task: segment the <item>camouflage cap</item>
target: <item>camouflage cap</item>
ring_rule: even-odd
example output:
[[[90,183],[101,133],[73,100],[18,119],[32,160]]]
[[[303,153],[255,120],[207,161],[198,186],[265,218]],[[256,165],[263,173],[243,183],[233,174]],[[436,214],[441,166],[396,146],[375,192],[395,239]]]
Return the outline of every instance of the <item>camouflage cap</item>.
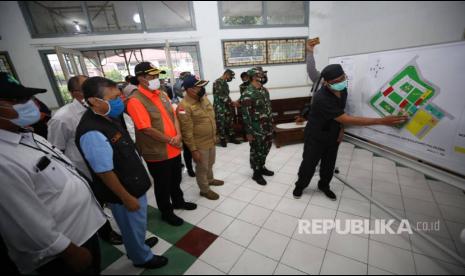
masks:
[[[260,66],[256,66],[255,69],[264,73],[267,73],[269,71],[265,71],[264,72],[263,67]]]
[[[234,71],[230,69],[226,69],[224,73],[225,74],[229,74],[234,77],[235,76],[235,72]]]
[[[255,68],[251,68],[253,69],[249,69],[247,72],[247,75],[250,77],[252,77],[261,72]]]

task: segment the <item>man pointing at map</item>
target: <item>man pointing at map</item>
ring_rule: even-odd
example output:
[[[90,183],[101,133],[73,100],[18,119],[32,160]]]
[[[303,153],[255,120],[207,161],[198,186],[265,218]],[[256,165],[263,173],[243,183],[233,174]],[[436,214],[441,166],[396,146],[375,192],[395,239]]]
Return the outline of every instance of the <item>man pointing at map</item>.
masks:
[[[341,65],[337,64],[332,64],[325,67],[321,74],[314,68],[313,49],[314,45],[311,44],[306,46],[309,53],[307,56],[307,69],[309,76],[313,81],[318,80],[317,84],[322,83],[321,88],[315,87],[310,110],[307,117],[308,121],[305,131],[305,143],[303,156],[303,160],[300,167],[296,184],[293,194],[296,199],[301,197],[305,188],[309,185],[314,174],[317,165],[321,160],[320,167],[320,179],[318,185],[319,190],[323,192],[329,199],[336,200],[336,195],[330,190],[330,183],[333,176],[337,155],[339,145],[342,141],[345,125],[367,126],[372,125],[380,125],[395,126],[403,123],[409,118],[406,116],[387,116],[383,118],[376,118],[356,117],[346,114],[344,110],[346,105],[347,97],[347,78]]]

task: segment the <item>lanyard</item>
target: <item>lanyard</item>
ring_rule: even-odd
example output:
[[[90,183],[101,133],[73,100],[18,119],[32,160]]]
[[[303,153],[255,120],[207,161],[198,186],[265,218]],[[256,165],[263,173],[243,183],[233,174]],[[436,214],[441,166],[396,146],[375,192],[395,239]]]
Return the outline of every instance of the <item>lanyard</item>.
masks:
[[[21,145],[25,146],[38,151],[42,152],[48,156],[50,156],[55,160],[60,163],[64,164],[68,171],[69,171],[75,175],[74,171],[69,168],[71,168],[75,170],[77,170],[73,165],[60,156],[60,154],[53,149],[37,140],[34,138],[34,134],[32,132],[32,138],[34,142],[37,147],[36,147],[20,142]],[[43,149],[39,146],[39,144],[49,150],[50,151],[47,151]]]
[[[94,200],[104,216],[108,218],[107,214],[104,212],[103,208],[98,201],[89,185],[90,180],[86,177],[75,167],[60,156],[61,154],[56,152],[54,149],[38,141],[34,137],[34,133],[30,133],[32,134],[32,138],[37,147],[36,147],[20,142],[20,144],[29,148],[42,152],[48,156],[50,156],[56,161],[61,164],[72,174],[81,180],[85,184],[91,195]],[[40,147],[39,144],[48,149],[51,152],[48,152]]]

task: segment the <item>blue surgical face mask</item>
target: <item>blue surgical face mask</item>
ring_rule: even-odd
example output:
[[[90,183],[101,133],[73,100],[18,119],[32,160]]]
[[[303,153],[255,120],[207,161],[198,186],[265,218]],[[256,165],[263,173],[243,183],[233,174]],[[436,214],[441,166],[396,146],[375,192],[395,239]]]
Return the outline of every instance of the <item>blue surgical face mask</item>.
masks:
[[[346,80],[343,81],[335,84],[330,84],[330,88],[337,91],[341,91],[347,88],[348,84],[348,81]]]
[[[10,119],[2,117],[3,119],[8,120],[12,123],[20,127],[23,127],[30,126],[36,123],[40,120],[40,111],[39,109],[32,99],[27,102],[23,104],[17,104],[12,106],[12,107],[16,112],[18,114],[18,118],[14,119]],[[1,107],[4,108],[6,107]]]
[[[108,116],[113,118],[117,118],[123,113],[125,108],[124,103],[121,98],[117,97],[119,98],[107,101],[100,99],[98,99],[107,103],[109,107],[109,109],[106,114],[102,115],[104,116]]]

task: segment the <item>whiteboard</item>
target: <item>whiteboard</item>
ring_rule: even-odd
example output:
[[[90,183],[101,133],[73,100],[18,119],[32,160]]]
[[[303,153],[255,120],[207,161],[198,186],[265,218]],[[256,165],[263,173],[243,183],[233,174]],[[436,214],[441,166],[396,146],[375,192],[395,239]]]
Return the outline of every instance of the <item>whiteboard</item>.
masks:
[[[329,64],[338,63],[342,65],[349,81],[346,111],[349,115],[369,117],[383,117],[388,115],[409,114],[409,120],[401,126],[395,127],[380,126],[360,127],[351,127],[347,128],[348,133],[385,146],[389,148],[442,168],[465,176],[465,42],[450,43],[346,56],[329,58]]]

